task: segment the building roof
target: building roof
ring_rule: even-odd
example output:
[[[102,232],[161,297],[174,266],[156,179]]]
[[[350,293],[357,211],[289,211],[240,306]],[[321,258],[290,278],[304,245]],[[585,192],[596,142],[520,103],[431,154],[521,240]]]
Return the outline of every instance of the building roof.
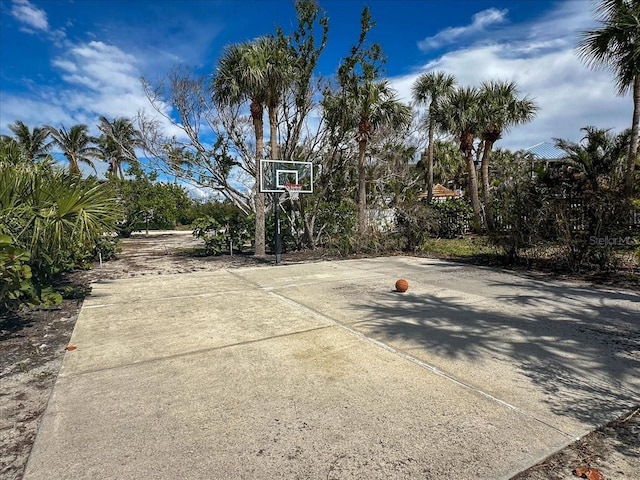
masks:
[[[460,195],[454,191],[449,189],[438,183],[439,184],[433,185],[432,196],[435,198],[457,197]],[[428,193],[424,192],[418,196],[419,199],[426,198]]]
[[[531,147],[525,149],[524,151],[531,154],[535,156],[537,160],[546,161],[558,161],[563,159],[566,157],[566,153],[562,150],[556,147],[555,144],[548,142],[542,142]]]
[[[440,184],[436,184],[433,188],[433,196],[436,197],[455,197],[459,195],[454,191],[447,188]]]

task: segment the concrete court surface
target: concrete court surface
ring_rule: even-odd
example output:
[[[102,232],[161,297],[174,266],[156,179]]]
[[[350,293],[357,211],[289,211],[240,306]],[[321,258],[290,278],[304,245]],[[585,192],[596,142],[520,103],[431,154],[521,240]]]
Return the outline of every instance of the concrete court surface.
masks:
[[[124,279],[98,283],[84,303],[71,342],[78,349],[67,352],[27,466],[25,479],[453,479],[507,479],[640,402],[640,295],[631,292],[589,288],[580,284],[538,280],[495,270],[423,258],[387,257]],[[410,290],[403,294],[393,291],[396,278],[407,278]]]

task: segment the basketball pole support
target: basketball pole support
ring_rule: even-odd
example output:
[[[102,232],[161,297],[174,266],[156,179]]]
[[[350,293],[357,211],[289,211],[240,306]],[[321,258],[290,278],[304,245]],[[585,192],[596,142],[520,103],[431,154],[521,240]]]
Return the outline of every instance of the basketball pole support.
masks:
[[[274,199],[275,217],[274,221],[275,225],[274,232],[274,243],[275,251],[276,265],[281,264],[282,242],[279,206],[279,193],[274,193]]]

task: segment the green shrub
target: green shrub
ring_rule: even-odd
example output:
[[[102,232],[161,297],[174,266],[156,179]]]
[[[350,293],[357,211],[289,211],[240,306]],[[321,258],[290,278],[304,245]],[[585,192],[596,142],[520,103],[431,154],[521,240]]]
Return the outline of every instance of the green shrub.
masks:
[[[35,289],[31,280],[32,276],[31,269],[27,263],[30,258],[30,254],[27,250],[16,247],[9,235],[0,234],[0,299],[2,299],[2,308],[11,310],[23,303],[36,301],[36,294]]]
[[[45,307],[61,304],[62,297],[50,288],[38,288],[34,285],[31,267],[27,264],[31,258],[30,251],[17,247],[9,235],[0,234],[0,310],[15,310],[24,304],[37,305]]]
[[[227,203],[222,203],[215,217],[211,216],[202,217],[197,219],[193,222],[193,235],[197,238],[204,240],[206,254],[211,255],[219,255],[226,251],[235,251],[242,252],[246,244],[252,241],[254,234],[254,219],[253,215],[247,216],[235,206]]]
[[[105,233],[113,232],[115,222],[119,216],[119,209],[110,189],[92,179],[86,179],[54,169],[50,164],[20,164],[4,163],[0,156],[0,217],[1,233],[11,240],[5,239],[3,249],[4,254],[2,267],[7,276],[0,303],[11,302],[37,303],[43,306],[58,303],[61,299],[49,286],[53,277],[63,271],[87,266],[97,243]],[[27,283],[18,285],[22,294],[16,294],[15,269],[29,266],[33,291]],[[18,252],[21,266],[14,262]],[[23,268],[21,275],[27,275],[27,271]]]
[[[208,216],[196,219],[193,223],[193,236],[204,241],[205,251],[206,255],[220,255],[225,249],[228,250],[230,245],[229,245],[226,233],[220,223],[213,217]]]
[[[433,206],[423,202],[419,201],[400,205],[396,208],[396,214],[397,234],[404,245],[404,251],[412,251],[420,248],[429,237],[437,236],[438,230],[439,217]]]
[[[321,226],[320,231],[316,233],[320,240],[318,243],[321,247],[336,251],[342,255],[346,255],[354,252],[357,248],[357,205],[349,199],[342,199],[339,203],[321,202],[318,207],[316,223]]]
[[[429,204],[420,201],[414,202],[408,202],[397,207],[396,221],[397,225],[397,233],[404,242],[404,249],[410,251],[421,247],[428,238],[455,238],[460,237],[468,231],[473,212],[471,206],[462,199],[453,199]]]
[[[119,239],[112,237],[101,237],[96,243],[96,245],[93,251],[93,259],[101,258],[103,262],[106,261],[113,260],[117,258],[117,254],[121,251],[119,244]]]
[[[437,236],[441,238],[453,238],[460,237],[466,233],[469,229],[471,220],[473,216],[473,209],[467,202],[461,199],[456,198],[440,202],[433,203],[433,208],[437,214],[437,220],[438,224],[437,231]]]
[[[589,270],[604,270],[617,268],[624,252],[633,248],[634,228],[633,203],[624,201],[612,180],[605,177],[587,184],[584,173],[576,174],[573,166],[558,165],[535,169],[535,175],[524,175],[500,186],[495,191],[494,208],[497,227],[491,236],[494,243],[501,248],[510,262],[530,261],[541,256],[551,257],[555,265],[572,271]]]
[[[181,186],[174,184],[157,182],[157,174],[144,172],[138,165],[133,165],[128,172],[133,178],[121,179],[113,176],[110,180],[110,185],[115,189],[124,213],[123,217],[117,226],[119,236],[127,238],[135,231],[150,229],[166,229],[173,230],[178,224],[183,225],[191,222],[193,218],[191,214],[192,201],[188,198],[187,194]]]

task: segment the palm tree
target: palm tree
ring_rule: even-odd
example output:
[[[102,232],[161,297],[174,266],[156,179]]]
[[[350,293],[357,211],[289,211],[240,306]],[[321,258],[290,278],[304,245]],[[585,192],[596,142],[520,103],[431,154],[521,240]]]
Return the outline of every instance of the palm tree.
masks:
[[[69,168],[70,172],[76,175],[80,174],[79,162],[84,162],[96,170],[90,158],[100,158],[102,153],[96,145],[96,139],[88,135],[88,126],[84,124],[79,124],[71,127],[68,132],[63,125],[60,129],[50,126],[46,126],[46,128],[52,138],[52,143],[59,147],[69,162]]]
[[[25,158],[25,153],[20,144],[13,138],[6,135],[0,135],[0,163],[15,165],[26,163]]]
[[[132,163],[137,161],[137,157],[135,153],[135,148],[141,145],[141,137],[139,133],[128,118],[122,117],[115,118],[110,122],[105,116],[100,116],[98,128],[102,134],[98,140],[99,148],[101,148],[104,159],[109,163],[108,172],[123,178],[122,163],[125,162]]]
[[[563,162],[574,168],[574,176],[583,188],[595,195],[604,188],[611,189],[621,183],[625,153],[628,149],[629,135],[629,130],[616,135],[612,134],[609,129],[604,129],[588,126],[581,129],[585,134],[580,144],[561,139],[554,139],[557,147],[564,151],[566,155]]]
[[[49,133],[46,127],[36,127],[31,131],[28,126],[21,121],[17,121],[7,127],[13,132],[16,140],[25,154],[27,161],[32,163],[46,158],[51,147],[51,143],[48,141]]]
[[[464,87],[456,90],[450,95],[444,105],[437,112],[437,120],[443,129],[453,134],[458,138],[461,151],[466,162],[468,178],[468,192],[474,211],[474,230],[481,231],[482,219],[481,207],[478,194],[478,185],[473,153],[475,139],[481,128],[480,91],[471,87]]]
[[[481,114],[485,125],[480,136],[484,146],[482,154],[481,167],[481,177],[485,212],[486,226],[489,231],[493,230],[493,218],[491,206],[491,197],[489,187],[489,166],[491,154],[494,145],[510,127],[531,121],[538,109],[535,103],[528,98],[518,99],[516,82],[489,81],[491,82],[483,82],[480,93],[481,99]]]
[[[631,128],[631,137],[627,156],[625,182],[625,192],[630,198],[633,194],[634,182],[634,173],[638,158],[639,127],[640,121],[640,2],[636,0],[601,0],[600,4],[595,11],[602,26],[598,29],[584,32],[578,46],[579,55],[590,67],[603,68],[610,67],[616,78],[616,86],[619,95],[624,95],[631,89],[633,98],[633,112]]]
[[[619,191],[625,180],[625,159],[628,149],[630,129],[614,136],[609,130],[590,126],[582,129],[585,133],[581,143],[575,143],[555,138],[556,146],[564,151],[566,155],[562,162],[567,166],[563,176],[564,193],[582,205],[578,211],[573,209],[564,213],[561,225],[570,230],[572,241],[572,253],[577,256],[575,260],[581,260],[584,255],[592,253],[584,246],[594,238],[606,235],[625,237],[632,232],[627,217],[629,211],[627,205],[619,200]],[[606,257],[601,256],[602,250],[598,249],[601,253],[592,258],[601,262],[606,261]]]
[[[374,132],[381,126],[388,126],[392,128],[399,128],[407,125],[411,120],[411,108],[401,103],[396,97],[396,92],[390,86],[388,81],[377,82],[369,81],[354,87],[347,95],[348,108],[354,113],[357,120],[356,140],[358,144],[358,230],[363,235],[367,228],[366,205],[366,170],[365,159],[369,142]]]
[[[454,190],[458,189],[463,186],[463,180],[465,176],[466,169],[466,165],[461,157],[458,145],[448,140],[436,140],[434,143],[434,181]]]
[[[279,159],[278,146],[278,124],[277,111],[282,102],[285,91],[291,85],[293,72],[294,61],[289,53],[284,38],[279,38],[268,36],[259,38],[252,43],[252,55],[256,61],[254,65],[259,65],[262,70],[263,80],[264,97],[269,119],[270,135],[270,159]]]
[[[436,125],[436,111],[440,104],[453,92],[456,81],[455,77],[440,71],[438,72],[430,72],[420,75],[417,79],[412,88],[412,94],[414,102],[419,105],[428,105],[428,115],[427,119],[428,129],[428,149],[426,161],[426,171],[427,201],[431,201],[432,197],[433,183],[434,138],[434,133]]]
[[[256,218],[255,241],[255,256],[265,256],[265,201],[264,194],[258,190],[259,181],[258,174],[264,148],[264,129],[263,118],[264,106],[268,108],[270,128],[271,158],[277,158],[277,109],[289,80],[290,65],[282,44],[278,39],[268,36],[249,42],[231,45],[225,49],[219,61],[212,82],[212,98],[214,103],[220,107],[234,106],[249,101],[256,143],[255,178],[255,206]]]

